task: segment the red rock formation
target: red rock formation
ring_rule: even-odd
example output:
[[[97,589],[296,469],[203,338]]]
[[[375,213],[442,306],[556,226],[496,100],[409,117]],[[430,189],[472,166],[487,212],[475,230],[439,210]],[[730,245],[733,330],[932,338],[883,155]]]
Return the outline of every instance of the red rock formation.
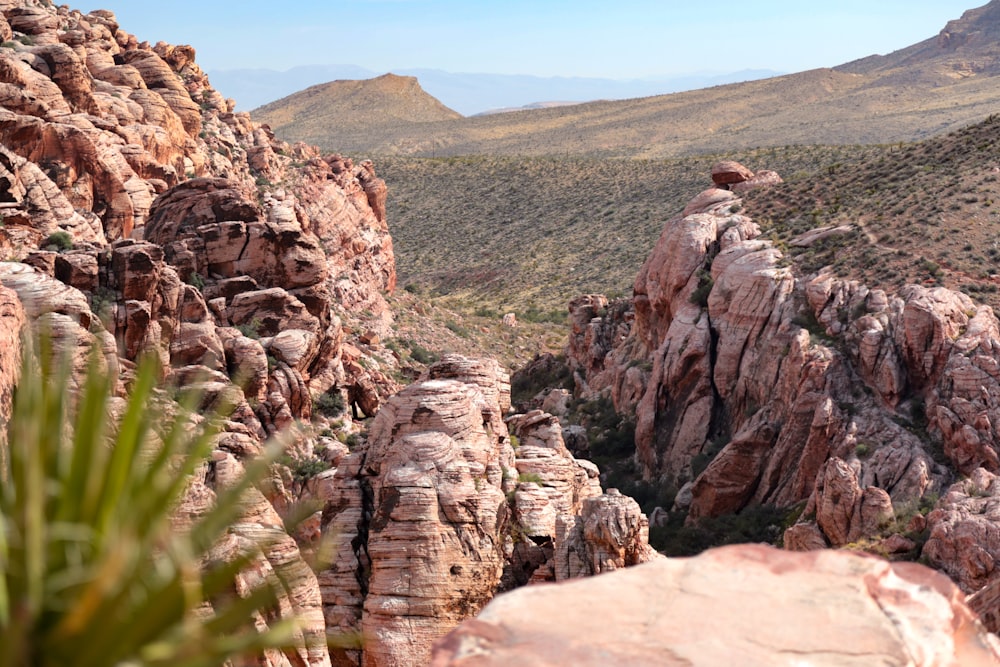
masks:
[[[5,212],[6,224],[0,235],[20,259],[50,233],[63,228],[78,243],[121,239],[144,227],[154,196],[194,176],[224,177],[251,203],[260,196],[266,210],[254,219],[282,226],[296,222],[303,232],[313,231],[328,256],[322,261],[300,248],[275,269],[294,273],[307,267],[326,271],[327,287],[343,308],[383,315],[388,312],[381,292],[394,288],[395,274],[391,242],[385,222],[385,185],[369,162],[335,171],[314,148],[282,145],[267,131],[252,124],[246,114],[233,114],[231,105],[210,87],[191,47],[158,43],[152,48],[122,30],[111,12],[81,12],[15,3],[4,12],[9,29],[32,36],[33,46],[17,43],[0,53],[0,138],[5,148],[0,160],[0,197],[17,215]],[[16,225],[20,220],[33,235],[24,236]],[[293,159],[306,163],[302,169],[292,169]]]
[[[1000,642],[983,628],[958,589],[942,575],[916,564],[891,564],[876,558],[840,552],[789,553],[758,545],[739,545],[712,550],[692,559],[666,559],[608,575],[556,586],[526,588],[495,599],[477,618],[465,622],[436,645],[431,663],[435,667],[483,667],[524,664],[616,667],[810,664],[835,667],[881,664],[932,667],[1000,664]]]
[[[236,590],[242,592],[252,590],[269,577],[278,576],[283,583],[284,594],[278,598],[278,606],[283,616],[294,616],[300,625],[296,645],[282,651],[272,650],[266,656],[266,664],[278,667],[297,667],[304,664],[313,667],[327,667],[331,664],[326,645],[327,640],[322,611],[322,604],[315,575],[303,558],[295,541],[284,532],[282,520],[268,500],[252,488],[247,494],[246,508],[242,520],[229,531],[224,539],[211,550],[209,558],[219,561],[226,561],[261,546],[262,552],[252,565],[238,574],[235,583]],[[211,474],[207,468],[195,475],[178,511],[176,525],[181,528],[187,524],[186,518],[204,513],[214,500],[216,491],[232,486],[243,473],[242,466],[232,454],[218,450],[213,458]],[[260,618],[256,621],[263,627],[267,627],[268,619]]]
[[[754,173],[743,165],[734,161],[722,161],[717,163],[712,167],[711,174],[712,180],[717,186],[721,186],[728,189],[729,186],[745,182],[754,178]]]
[[[997,522],[1000,511],[1000,486],[995,475],[983,469],[976,469],[968,478],[953,485],[941,499],[937,506],[927,517],[929,536],[922,553],[929,563],[945,572],[966,592],[973,593],[988,586],[995,586],[1000,580],[1000,572],[995,565],[1000,558],[1000,527]]]
[[[397,384],[380,372],[343,359],[341,320],[369,310],[376,329],[392,323],[383,294],[395,286],[394,256],[385,218],[386,187],[369,162],[335,172],[315,148],[284,145],[212,89],[190,46],[142,43],[121,28],[111,11],[84,13],[31,0],[0,1],[0,38],[10,41],[0,54],[0,247],[9,260],[0,271],[0,339],[25,325],[49,332],[82,372],[90,349],[96,346],[123,393],[137,358],[149,352],[160,360],[164,382],[203,388],[206,404],[240,382],[246,388],[217,443],[214,483],[221,483],[220,470],[239,471],[235,459],[256,456],[267,433],[310,418],[315,397],[354,392],[370,415]],[[308,623],[300,650],[267,656],[268,665],[329,665],[318,589],[290,537],[279,535],[249,578],[274,570],[290,574],[292,587],[282,613],[302,615]],[[269,501],[260,496],[248,510],[245,524],[219,554],[283,525],[275,508],[286,510],[291,499],[278,478]],[[7,408],[19,346],[9,339],[0,359],[0,418]],[[299,438],[292,452],[310,457],[319,440]]]
[[[428,377],[389,399],[374,418],[366,445],[342,460],[332,481],[324,516],[324,530],[333,537],[334,551],[331,568],[319,574],[328,626],[335,631],[359,631],[367,638],[362,655],[347,651],[334,656],[335,665],[426,665],[432,642],[475,613],[500,591],[529,581],[582,576],[632,565],[656,557],[646,542],[648,524],[634,501],[615,492],[601,495],[596,466],[574,460],[562,444],[560,426],[550,415],[538,413],[511,418],[522,438],[515,451],[502,417],[510,403],[509,380],[494,361],[478,361],[450,355],[428,369]]]
[[[581,395],[608,393],[621,413],[635,412],[637,460],[646,479],[665,479],[691,491],[689,520],[736,512],[753,503],[785,507],[808,499],[807,522],[789,533],[790,543],[803,548],[877,537],[895,508],[914,507],[921,497],[941,490],[952,474],[933,459],[933,440],[939,439],[954,468],[966,474],[981,466],[997,472],[999,403],[1000,325],[991,311],[950,290],[908,286],[894,296],[823,273],[804,279],[796,277],[770,242],[760,239],[758,226],[743,214],[733,191],[711,190],[696,197],[681,216],[670,221],[635,282],[632,310],[606,308],[600,296],[588,296],[571,304],[572,331],[568,353]],[[694,480],[691,465],[695,457],[715,457]],[[729,165],[719,174],[740,174],[741,170]],[[762,172],[764,184],[779,180]]]
[[[19,378],[21,354],[21,340],[27,323],[24,311],[15,291],[0,286],[0,423],[7,424],[12,413],[14,389]],[[5,431],[0,437],[5,437]]]

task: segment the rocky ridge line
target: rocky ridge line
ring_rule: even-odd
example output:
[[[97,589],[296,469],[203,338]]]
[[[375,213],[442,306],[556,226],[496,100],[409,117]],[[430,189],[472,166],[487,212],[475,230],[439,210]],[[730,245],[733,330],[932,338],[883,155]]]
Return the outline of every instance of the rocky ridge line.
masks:
[[[695,197],[680,216],[670,220],[636,280],[632,300],[613,304],[597,294],[577,299],[570,306],[572,326],[568,355],[581,396],[607,393],[620,413],[636,415],[636,459],[645,478],[682,486],[675,507],[688,511],[688,522],[741,511],[751,505],[804,506],[800,521],[783,535],[786,548],[805,549],[861,544],[877,552],[918,557],[923,536],[929,536],[922,553],[931,564],[949,573],[968,594],[996,580],[1000,542],[984,521],[976,496],[992,498],[1000,491],[991,481],[998,468],[1000,404],[1000,324],[991,309],[949,289],[911,285],[894,294],[835,277],[830,271],[801,277],[751,218],[741,213],[740,191],[781,181],[772,171],[754,174],[740,164],[722,163],[713,170],[714,186]],[[691,463],[697,455],[712,459],[696,476]],[[934,504],[939,494],[945,496],[926,517],[917,509]],[[980,482],[951,485],[959,474]]]

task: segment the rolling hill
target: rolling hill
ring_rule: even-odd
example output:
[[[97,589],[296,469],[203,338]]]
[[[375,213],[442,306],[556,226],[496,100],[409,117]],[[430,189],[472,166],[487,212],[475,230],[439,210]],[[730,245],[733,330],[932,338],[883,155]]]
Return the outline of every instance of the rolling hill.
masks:
[[[430,124],[461,119],[461,114],[445,106],[421,88],[416,78],[386,74],[377,78],[364,80],[340,80],[311,87],[296,94],[260,108],[255,113],[266,121],[279,136],[295,136],[294,141],[303,141],[310,144],[323,144],[321,140],[332,130],[350,136],[358,137],[361,142],[372,142],[380,127],[390,127],[402,124]],[[345,153],[352,150],[350,146],[344,146]]]
[[[957,129],[992,114],[1000,97],[1000,20],[1000,1],[994,0],[986,6],[966,12],[961,19],[950,22],[937,36],[886,56],[874,56],[832,69],[819,69],[774,78],[668,95],[463,118],[431,118],[415,109],[404,112],[404,100],[387,101],[385,114],[371,106],[363,117],[357,117],[357,105],[337,87],[309,89],[313,103],[303,104],[298,93],[253,112],[255,119],[270,124],[282,139],[314,141],[326,149],[350,154],[436,156],[483,154],[498,155],[581,155],[651,159],[793,144],[867,144],[911,141]]]

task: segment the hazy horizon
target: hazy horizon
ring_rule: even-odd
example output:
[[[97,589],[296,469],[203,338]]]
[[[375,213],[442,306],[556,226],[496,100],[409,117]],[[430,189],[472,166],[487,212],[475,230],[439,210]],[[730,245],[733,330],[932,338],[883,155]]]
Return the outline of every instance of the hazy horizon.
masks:
[[[285,71],[298,66],[351,64],[375,72],[422,68],[448,72],[630,80],[755,70],[790,72],[833,66],[878,53],[884,54],[937,35],[949,20],[959,18],[964,11],[986,3],[963,0],[842,0],[833,6],[774,0],[762,0],[731,11],[709,12],[693,6],[650,0],[621,0],[615,3],[595,0],[513,0],[470,3],[459,0],[355,0],[346,4],[307,0],[279,7],[259,0],[235,1],[174,0],[170,3],[151,3],[146,0],[109,0],[70,5],[83,11],[101,8],[115,12],[123,28],[143,40],[193,45],[200,66],[208,72],[256,68]]]

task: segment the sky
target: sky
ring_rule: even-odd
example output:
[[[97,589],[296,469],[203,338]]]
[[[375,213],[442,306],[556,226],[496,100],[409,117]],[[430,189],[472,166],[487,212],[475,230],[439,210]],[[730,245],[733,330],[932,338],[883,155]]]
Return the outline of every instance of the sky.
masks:
[[[381,72],[407,68],[429,68],[457,72],[595,77],[627,79],[761,69],[789,72],[833,66],[876,53],[884,54],[936,35],[950,19],[958,18],[965,10],[985,4],[987,0],[836,0],[830,3],[789,0],[701,3],[679,0],[302,0],[291,2],[251,0],[101,0],[78,3],[69,6],[86,11],[100,8],[114,10],[123,29],[144,40],[194,45],[198,62],[205,71],[259,68],[283,71],[299,65],[350,64]]]

